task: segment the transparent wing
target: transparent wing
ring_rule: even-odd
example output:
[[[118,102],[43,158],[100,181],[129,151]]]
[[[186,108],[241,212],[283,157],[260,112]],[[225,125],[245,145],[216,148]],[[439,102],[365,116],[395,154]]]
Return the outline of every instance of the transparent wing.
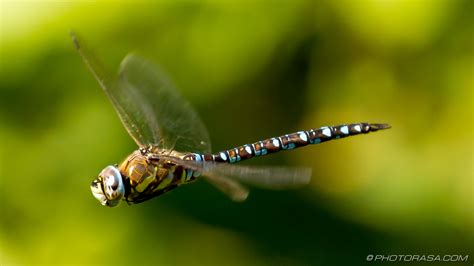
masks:
[[[273,167],[267,167],[228,165],[214,163],[214,165],[209,167],[205,162],[204,167],[203,174],[209,174],[225,176],[235,179],[249,185],[269,189],[286,189],[298,187],[308,184],[311,178],[311,168]]]
[[[155,142],[159,141],[159,131],[155,130],[154,134],[150,133],[154,131],[153,127],[157,128],[155,125],[156,122],[152,114],[142,115],[142,119],[138,119],[134,113],[143,113],[143,107],[139,107],[132,103],[133,102],[144,101],[140,99],[135,99],[139,97],[137,92],[124,91],[123,86],[120,86],[117,78],[105,69],[99,61],[84,45],[77,37],[75,34],[71,33],[72,40],[77,50],[85,63],[96,79],[99,83],[111,102],[124,126],[130,135],[140,147],[150,142]]]
[[[230,197],[233,201],[240,202],[245,201],[249,193],[248,189],[238,182],[229,178],[217,175],[211,173],[207,173],[203,178],[219,190]]]
[[[82,58],[100,84],[113,105],[127,131],[139,146],[155,145],[163,149],[191,152],[210,152],[210,143],[208,133],[203,123],[187,101],[183,98],[157,66],[140,57],[133,55],[126,56],[122,62],[118,77],[105,71],[97,59],[83,45],[73,33],[72,35],[73,41]]]
[[[286,189],[299,187],[308,184],[311,178],[311,168],[283,167],[267,167],[257,166],[233,165],[225,163],[209,162],[202,162],[183,160],[170,156],[160,156],[160,159],[165,159],[193,170],[200,172],[205,179],[225,193],[234,200],[239,201],[245,200],[248,194],[247,188],[239,184],[239,182],[258,187],[269,189]]]
[[[198,115],[187,101],[183,98],[157,66],[142,58],[132,54],[128,56],[122,61],[120,71],[120,84],[123,91],[136,93],[140,101],[138,104],[137,102],[129,103],[142,111],[131,115],[138,121],[147,120],[151,125],[146,132],[149,139],[157,140],[156,132],[161,132],[161,139],[157,142],[146,144],[159,144],[161,148],[172,150],[191,152],[210,152],[210,142],[208,133],[204,125]]]

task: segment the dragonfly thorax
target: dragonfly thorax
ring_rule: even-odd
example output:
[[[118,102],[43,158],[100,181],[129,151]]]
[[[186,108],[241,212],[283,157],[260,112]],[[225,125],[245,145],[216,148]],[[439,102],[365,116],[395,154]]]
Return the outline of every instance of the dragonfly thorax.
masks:
[[[124,199],[129,203],[137,203],[142,201],[162,194],[182,184],[190,182],[195,180],[194,172],[191,170],[165,159],[160,159],[160,155],[165,154],[157,149],[138,149],[131,154],[120,164],[118,168],[124,180],[126,191]],[[182,154],[172,153],[173,156],[182,157]]]
[[[140,184],[142,184],[144,180],[150,177],[155,177],[157,172],[157,168],[155,164],[150,163],[147,157],[146,153],[143,152],[143,150],[136,150],[131,154],[120,164],[119,169],[122,175],[128,179],[128,183],[133,187],[135,187]]]

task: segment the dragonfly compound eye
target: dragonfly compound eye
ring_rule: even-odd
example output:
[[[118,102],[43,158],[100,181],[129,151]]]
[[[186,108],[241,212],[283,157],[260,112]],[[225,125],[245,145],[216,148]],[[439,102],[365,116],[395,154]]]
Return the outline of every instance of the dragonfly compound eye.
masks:
[[[114,166],[107,166],[99,175],[98,179],[92,182],[91,187],[92,192],[95,197],[104,205],[111,207],[118,205],[123,197],[125,193],[125,189],[122,177],[118,169]]]
[[[104,194],[102,187],[102,181],[98,178],[97,177],[90,185],[93,196],[103,205],[106,205],[107,199]]]

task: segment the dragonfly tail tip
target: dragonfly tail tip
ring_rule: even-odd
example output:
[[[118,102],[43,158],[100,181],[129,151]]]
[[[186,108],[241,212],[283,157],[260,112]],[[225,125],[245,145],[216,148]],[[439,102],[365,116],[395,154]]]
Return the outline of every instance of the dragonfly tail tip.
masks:
[[[392,126],[386,123],[377,123],[379,124],[375,123],[377,124],[370,124],[371,131],[375,131],[379,130],[390,129],[391,127]]]

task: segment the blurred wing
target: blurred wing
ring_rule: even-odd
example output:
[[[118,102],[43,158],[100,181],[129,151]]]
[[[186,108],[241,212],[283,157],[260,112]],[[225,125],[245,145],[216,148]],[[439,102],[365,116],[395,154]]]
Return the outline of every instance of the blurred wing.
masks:
[[[203,172],[204,175],[209,174],[225,176],[232,178],[246,184],[262,188],[279,190],[277,189],[287,189],[299,187],[308,184],[311,178],[311,168],[281,167],[265,167],[253,166],[225,165],[216,163],[208,168],[207,164],[205,165]]]
[[[134,121],[136,121],[147,142],[142,144],[157,144],[161,148],[169,150],[174,150],[186,152],[210,152],[210,142],[207,130],[198,115],[187,101],[183,98],[157,66],[142,58],[134,55],[127,55],[121,64],[119,80],[120,91],[126,92],[128,97],[132,97],[133,101],[126,99],[122,100],[128,110],[134,110],[130,115]]]
[[[241,184],[236,181],[229,178],[224,177],[210,173],[207,173],[203,178],[207,180],[209,183],[228,196],[234,201],[239,202],[245,201],[249,193],[248,189]]]
[[[118,78],[105,70],[93,54],[87,50],[74,34],[71,34],[75,47],[90,70],[112,103],[127,131],[139,146],[152,144],[164,149],[173,149],[190,152],[210,152],[210,143],[207,131],[197,114],[188,103],[181,97],[179,93],[158,69],[157,67],[143,59],[133,55],[127,56],[121,63],[120,73]]]
[[[311,178],[311,168],[277,167],[265,167],[257,166],[235,165],[225,163],[209,162],[202,162],[183,160],[175,157],[167,156],[160,156],[161,159],[164,159],[201,173],[202,177],[228,195],[234,200],[239,201],[245,200],[248,193],[246,188],[239,184],[239,181],[246,184],[267,189],[286,189],[299,187],[308,184]]]

